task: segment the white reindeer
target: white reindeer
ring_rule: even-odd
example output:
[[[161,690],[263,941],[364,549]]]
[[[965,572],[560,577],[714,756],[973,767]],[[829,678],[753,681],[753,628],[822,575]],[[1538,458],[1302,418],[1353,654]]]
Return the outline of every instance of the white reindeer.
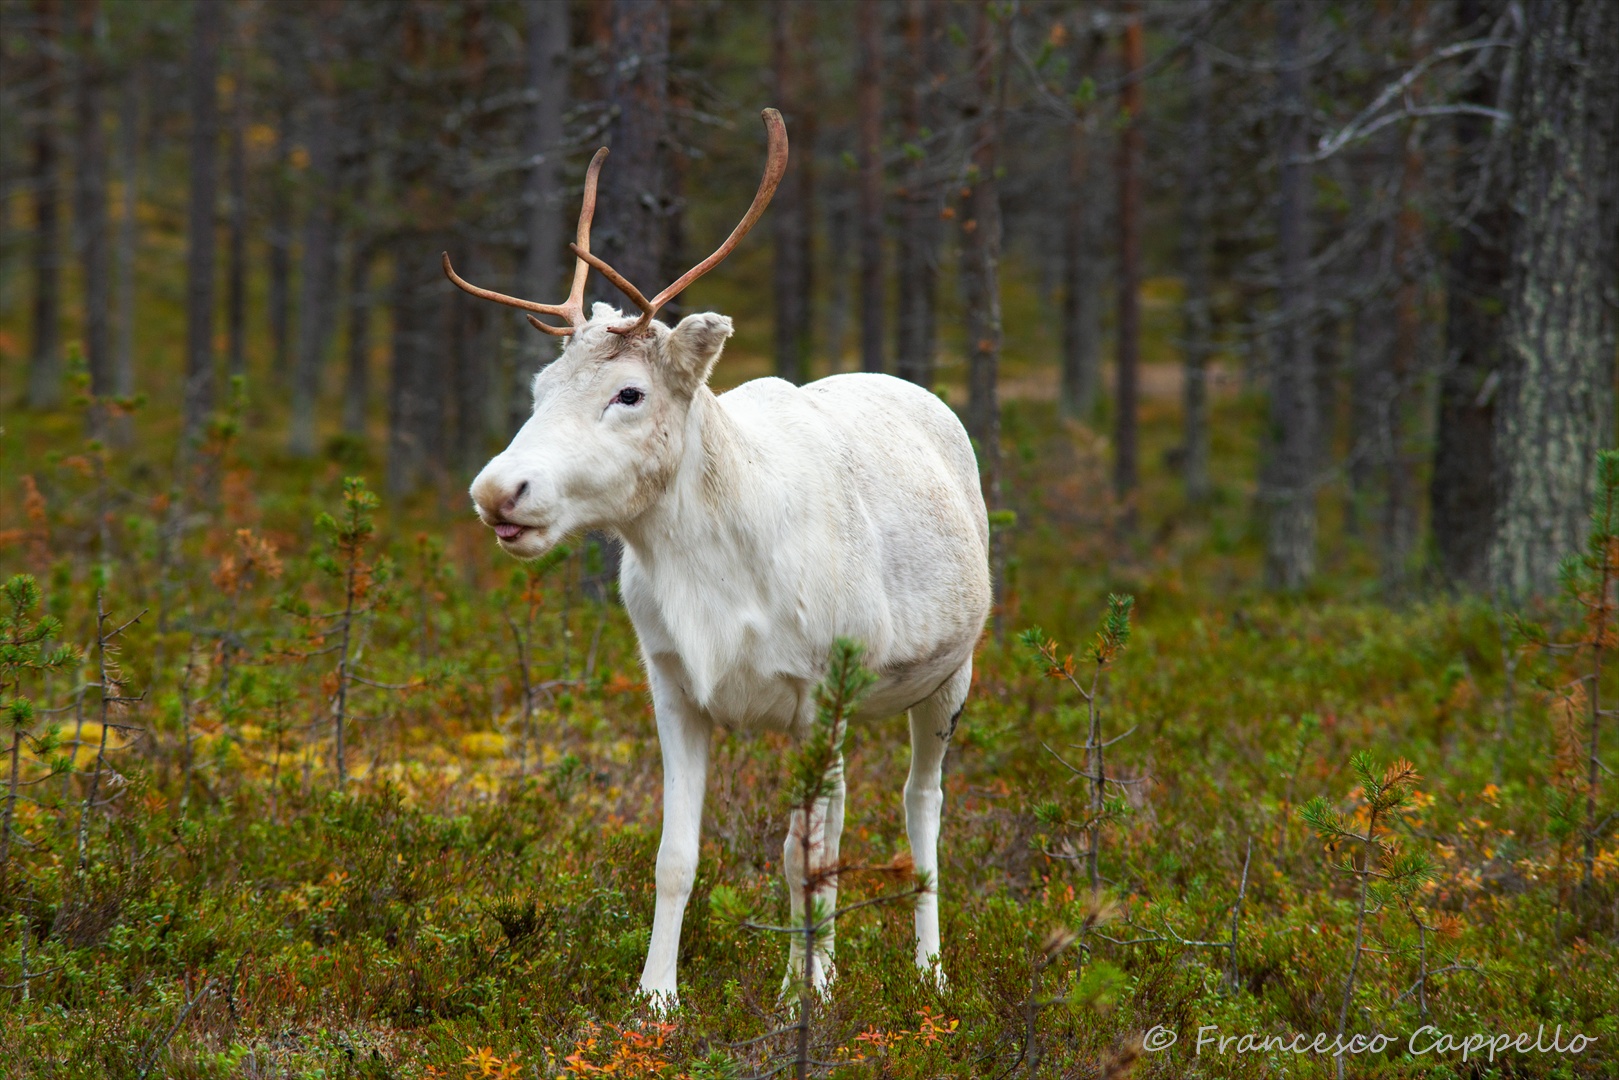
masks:
[[[578,259],[568,301],[549,306],[475,288],[443,263],[450,280],[477,296],[568,321],[562,328],[528,318],[544,332],[571,338],[560,356],[534,378],[532,416],[470,486],[477,512],[506,551],[520,558],[538,557],[571,533],[608,529],[623,539],[621,595],[637,632],[653,700],[663,765],[663,832],[656,863],[656,907],[641,988],[661,1005],[677,1002],[677,957],[683,913],[696,876],[711,731],[767,727],[802,734],[814,720],[814,693],[839,636],[863,643],[866,663],[878,676],[855,720],[885,718],[909,710],[912,758],[904,790],[907,831],[916,870],[937,882],[942,760],[971,683],[972,654],[990,607],[986,515],[972,446],[959,420],[936,396],[908,382],[880,374],[841,374],[802,386],[764,377],[717,396],[705,385],[733,326],[725,315],[693,313],[671,328],[652,318],[664,304],[728,255],[761,215],[786,167],[787,138],[780,114],[764,111],[770,146],[766,173],[750,209],[722,247],[650,301],[588,248],[602,148],[590,165],[574,251]],[[794,923],[803,923],[805,881],[820,882],[813,899],[834,907],[845,790],[840,759],[829,778],[832,793],[807,815],[795,811],[783,854]],[[943,983],[936,885],[915,907],[916,962],[923,974]],[[590,266],[609,278],[642,312],[634,323],[605,303],[584,312],[583,290]],[[833,974],[831,933],[810,960],[809,979],[820,990]],[[803,975],[804,947],[795,935],[788,976]]]

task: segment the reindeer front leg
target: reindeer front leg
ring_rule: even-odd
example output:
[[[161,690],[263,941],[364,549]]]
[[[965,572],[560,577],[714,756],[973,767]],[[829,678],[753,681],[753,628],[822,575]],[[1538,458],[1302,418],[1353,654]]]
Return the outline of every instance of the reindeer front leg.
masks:
[[[701,822],[706,784],[711,723],[679,687],[676,678],[655,662],[649,668],[663,767],[663,826],[656,866],[656,903],[649,950],[639,985],[658,1008],[678,1004],[677,977],[678,949],[684,910],[695,881],[699,855]]]

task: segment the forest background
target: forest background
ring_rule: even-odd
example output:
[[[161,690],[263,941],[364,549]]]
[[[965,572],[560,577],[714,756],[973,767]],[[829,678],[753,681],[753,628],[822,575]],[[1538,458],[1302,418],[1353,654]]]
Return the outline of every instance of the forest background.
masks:
[[[0,965],[10,1076],[804,1075],[1605,1075],[1619,1050],[1613,714],[1619,472],[1614,446],[1619,224],[1619,6],[1588,0],[838,2],[5,0],[0,6],[0,575],[7,579],[0,659],[6,794],[0,849]],[[718,739],[701,874],[682,946],[683,1009],[657,1016],[632,994],[650,922],[658,769],[648,703],[606,536],[582,537],[557,558],[514,568],[467,510],[467,482],[518,426],[554,341],[443,280],[440,251],[479,285],[555,301],[589,153],[606,144],[596,250],[642,287],[675,278],[729,232],[757,182],[764,105],[784,112],[792,163],[764,223],[663,316],[716,309],[737,322],[714,384],[880,370],[932,387],[959,410],[976,444],[995,531],[996,609],[948,772],[942,879],[947,989],[914,979],[903,897],[840,919],[839,982],[797,1027],[777,995],[783,942],[752,928],[776,919],[788,741]],[[851,731],[849,853],[854,898],[900,894],[902,739],[882,726]],[[1397,1034],[1390,1048],[1335,1057],[1266,1050],[1199,1061],[1190,1044],[1202,1024],[1229,1034]],[[1582,1032],[1595,1042],[1575,1053],[1416,1053],[1406,1037],[1427,1023],[1446,1033]],[[1158,1053],[1142,1037],[1162,1026],[1182,1039]]]

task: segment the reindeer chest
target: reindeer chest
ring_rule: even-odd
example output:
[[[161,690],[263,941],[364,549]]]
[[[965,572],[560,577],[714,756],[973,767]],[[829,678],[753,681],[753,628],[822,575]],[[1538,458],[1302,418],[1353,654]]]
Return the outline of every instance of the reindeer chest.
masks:
[[[673,680],[683,694],[716,723],[737,729],[764,728],[787,730],[806,721],[814,680],[804,661],[811,653],[791,612],[774,611],[751,589],[717,568],[675,580],[653,579],[627,557],[621,586],[625,602],[647,660],[659,666],[660,676]]]

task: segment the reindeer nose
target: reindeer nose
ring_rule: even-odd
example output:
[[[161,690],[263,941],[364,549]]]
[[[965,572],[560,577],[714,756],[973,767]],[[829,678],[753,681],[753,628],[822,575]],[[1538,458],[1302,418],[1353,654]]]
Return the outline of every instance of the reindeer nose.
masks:
[[[488,515],[499,518],[511,514],[529,491],[529,483],[526,479],[515,485],[492,476],[482,476],[474,485],[472,492],[474,501]]]

